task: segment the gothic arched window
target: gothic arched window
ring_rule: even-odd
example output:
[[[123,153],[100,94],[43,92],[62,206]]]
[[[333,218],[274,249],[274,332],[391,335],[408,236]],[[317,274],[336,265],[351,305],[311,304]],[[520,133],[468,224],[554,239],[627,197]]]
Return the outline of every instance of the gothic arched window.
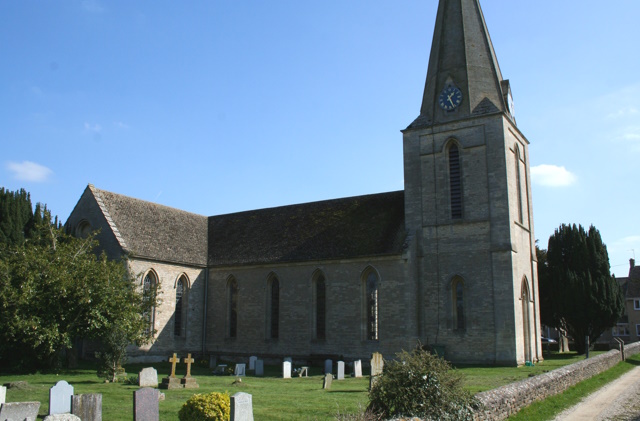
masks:
[[[268,281],[268,312],[267,317],[268,323],[267,327],[268,331],[268,338],[273,339],[277,339],[279,336],[279,311],[280,295],[279,280],[274,274]]]
[[[379,340],[379,279],[377,274],[373,269],[369,269],[364,275],[365,306],[366,340]]]
[[[463,215],[462,184],[461,167],[460,152],[458,146],[453,142],[448,149],[449,178],[450,200],[451,219],[461,219]]]
[[[465,324],[464,309],[465,302],[464,301],[464,283],[461,277],[455,277],[452,283],[452,293],[453,315],[454,322],[453,325],[455,330],[464,330],[466,326]]]
[[[186,331],[187,307],[188,281],[185,275],[182,275],[178,280],[176,284],[176,296],[174,316],[174,336],[185,336]]]
[[[145,300],[150,301],[154,299],[154,296],[157,289],[158,282],[157,275],[151,270],[147,272],[147,273],[143,279],[143,293]],[[145,332],[145,336],[151,336],[154,334],[155,314],[155,306],[150,306],[143,314],[146,323]]]
[[[521,179],[521,167],[520,163],[521,161],[519,149],[516,144],[515,153],[515,171],[517,191],[518,220],[520,223],[524,223],[523,200]]]
[[[237,338],[238,311],[238,287],[237,282],[233,277],[228,281],[227,288],[227,333],[229,338]]]

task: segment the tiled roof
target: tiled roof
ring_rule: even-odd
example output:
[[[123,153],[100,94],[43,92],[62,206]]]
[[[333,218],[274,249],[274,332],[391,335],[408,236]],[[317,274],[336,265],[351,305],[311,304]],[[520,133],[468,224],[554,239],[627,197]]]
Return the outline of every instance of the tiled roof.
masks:
[[[404,191],[362,196],[244,212],[209,217],[209,266],[218,266],[292,262],[311,260],[338,259],[401,254],[406,237],[404,225]]]
[[[92,191],[106,218],[123,249],[134,256],[151,258],[157,260],[206,266],[207,244],[207,217],[190,213],[161,205],[113,193],[90,186]]]

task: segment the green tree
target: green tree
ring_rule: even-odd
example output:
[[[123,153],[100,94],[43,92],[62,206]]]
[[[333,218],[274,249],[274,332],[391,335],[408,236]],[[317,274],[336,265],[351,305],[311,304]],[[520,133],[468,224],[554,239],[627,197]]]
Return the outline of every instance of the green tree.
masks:
[[[146,322],[142,315],[157,304],[155,297],[146,297],[142,291],[137,289],[125,262],[110,261],[103,255],[97,256],[94,251],[97,244],[93,237],[78,239],[65,234],[62,229],[47,221],[48,212],[44,207],[40,219],[36,221],[38,235],[32,240],[20,245],[0,245],[0,338],[0,366],[29,368],[48,367],[55,365],[63,352],[72,348],[73,341],[77,338],[98,339],[107,338],[116,330],[130,343],[142,344],[150,339],[145,333]]]
[[[30,196],[24,189],[14,192],[0,188],[0,243],[9,244],[22,244],[25,240],[29,225],[33,218],[33,210]]]
[[[549,239],[546,255],[543,249],[538,252],[538,263],[541,311],[541,321],[545,324],[565,331],[574,340],[576,351],[581,354],[586,352],[586,337],[589,337],[589,342],[593,344],[604,331],[614,325],[624,312],[624,299],[619,285],[611,275],[607,250],[598,230],[592,225],[587,232],[582,226],[562,224]]]

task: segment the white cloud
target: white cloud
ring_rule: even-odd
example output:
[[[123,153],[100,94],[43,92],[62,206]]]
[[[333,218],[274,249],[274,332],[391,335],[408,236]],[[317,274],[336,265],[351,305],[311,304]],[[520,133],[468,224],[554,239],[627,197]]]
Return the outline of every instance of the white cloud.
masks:
[[[125,123],[120,121],[117,121],[113,123],[116,128],[121,129],[128,129],[130,126]]]
[[[577,176],[572,173],[562,166],[542,164],[537,166],[531,167],[532,181],[537,184],[550,187],[566,187],[574,184],[577,180]]]
[[[103,130],[102,129],[101,125],[97,124],[92,124],[85,122],[84,124],[85,130],[91,132],[95,133],[99,133]]]
[[[83,0],[82,3],[82,8],[86,11],[92,13],[102,13],[104,10],[104,8],[99,1],[95,0]]]
[[[46,167],[30,161],[24,161],[20,163],[10,162],[6,163],[6,168],[13,173],[14,178],[21,181],[36,182],[44,182],[48,180],[51,175],[53,175],[53,171]]]

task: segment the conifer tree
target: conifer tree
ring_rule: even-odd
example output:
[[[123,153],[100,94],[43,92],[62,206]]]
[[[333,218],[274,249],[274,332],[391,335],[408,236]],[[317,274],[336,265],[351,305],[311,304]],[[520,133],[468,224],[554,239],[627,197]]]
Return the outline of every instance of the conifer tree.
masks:
[[[592,225],[587,232],[582,226],[562,224],[550,238],[546,255],[546,265],[539,261],[539,277],[541,301],[542,320],[553,327],[561,329],[573,338],[577,352],[581,354],[586,352],[586,337],[589,337],[589,342],[594,343],[605,330],[613,326],[622,315],[624,310],[624,301],[620,287],[611,275],[607,250],[598,230]]]

